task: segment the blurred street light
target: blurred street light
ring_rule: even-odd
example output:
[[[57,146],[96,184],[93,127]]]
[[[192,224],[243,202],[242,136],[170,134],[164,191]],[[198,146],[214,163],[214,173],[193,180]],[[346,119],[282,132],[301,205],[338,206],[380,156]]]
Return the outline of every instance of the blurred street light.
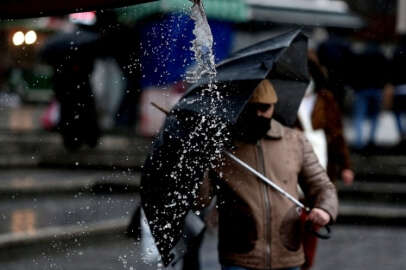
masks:
[[[15,46],[19,46],[23,44],[25,40],[25,36],[23,32],[22,31],[18,31],[15,33],[14,34],[12,38],[12,41]]]
[[[28,45],[34,44],[37,40],[37,35],[35,31],[31,30],[32,31],[28,31],[25,35],[25,43]]]

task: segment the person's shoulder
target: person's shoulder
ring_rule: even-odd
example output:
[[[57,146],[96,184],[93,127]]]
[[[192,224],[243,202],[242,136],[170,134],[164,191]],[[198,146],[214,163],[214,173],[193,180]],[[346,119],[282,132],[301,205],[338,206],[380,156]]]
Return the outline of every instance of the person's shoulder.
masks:
[[[278,122],[280,125],[283,132],[284,137],[292,139],[297,139],[302,140],[300,139],[304,138],[304,135],[302,131],[294,127],[289,127],[282,124]]]
[[[298,149],[298,150],[303,152],[303,148],[304,149],[306,144],[306,140],[307,140],[303,132],[304,131],[299,130],[299,129],[282,125],[284,135],[282,139],[285,143],[285,145],[287,145],[292,149]]]

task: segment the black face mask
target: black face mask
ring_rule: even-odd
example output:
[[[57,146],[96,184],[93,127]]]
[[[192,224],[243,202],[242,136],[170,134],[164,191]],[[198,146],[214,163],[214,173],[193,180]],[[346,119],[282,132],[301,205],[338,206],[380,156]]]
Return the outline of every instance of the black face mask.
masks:
[[[264,137],[271,127],[271,119],[259,116],[257,116],[256,108],[247,106],[247,107],[240,116],[234,128],[234,137],[240,140],[251,143],[256,143],[260,139]]]

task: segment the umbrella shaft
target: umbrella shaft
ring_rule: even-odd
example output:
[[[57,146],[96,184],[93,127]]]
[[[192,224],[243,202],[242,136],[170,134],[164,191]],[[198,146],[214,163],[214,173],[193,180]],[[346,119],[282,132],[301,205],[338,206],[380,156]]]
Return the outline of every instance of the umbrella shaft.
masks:
[[[241,160],[231,153],[227,151],[224,151],[226,154],[228,156],[241,166],[243,167],[258,177],[264,182],[272,187],[282,194],[284,196],[290,200],[299,207],[307,210],[307,207],[306,207],[299,201],[284,190],[272,181],[263,175]]]

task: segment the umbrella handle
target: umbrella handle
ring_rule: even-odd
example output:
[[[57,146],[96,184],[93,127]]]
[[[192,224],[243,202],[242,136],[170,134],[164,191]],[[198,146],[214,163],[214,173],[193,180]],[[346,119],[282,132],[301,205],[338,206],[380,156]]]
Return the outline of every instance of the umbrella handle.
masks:
[[[316,237],[320,239],[326,240],[331,238],[331,229],[329,225],[325,225],[322,230],[325,230],[324,234],[319,231],[314,230],[312,225],[314,225],[309,221],[305,223],[305,230],[309,231],[312,234]]]
[[[308,220],[306,220],[308,215],[310,211],[310,209],[304,209],[304,211],[302,211],[300,218],[302,221],[304,225],[304,230],[311,233],[312,234],[316,237],[320,239],[326,240],[331,238],[331,229],[329,225],[326,225],[320,228],[321,229],[326,232],[322,233],[321,234],[320,230],[315,230],[312,222]]]

